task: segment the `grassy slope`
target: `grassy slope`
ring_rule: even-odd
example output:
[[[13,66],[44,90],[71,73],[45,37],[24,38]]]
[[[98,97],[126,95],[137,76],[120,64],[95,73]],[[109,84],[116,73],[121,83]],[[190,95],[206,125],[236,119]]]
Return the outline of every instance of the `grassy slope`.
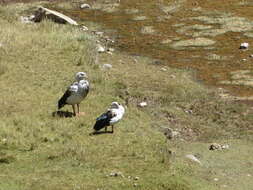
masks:
[[[30,9],[33,5],[16,4],[0,8],[0,41],[3,45],[0,49],[0,87],[1,91],[0,106],[0,189],[127,189],[131,189],[136,182],[136,189],[169,189],[174,190],[187,189],[211,189],[222,188],[224,184],[238,190],[242,184],[247,190],[253,182],[244,178],[248,174],[253,174],[250,170],[253,164],[249,156],[253,154],[248,145],[251,141],[246,140],[253,136],[250,132],[252,121],[252,115],[246,114],[247,108],[242,105],[223,101],[219,99],[216,93],[208,90],[192,80],[189,72],[167,68],[167,71],[162,71],[159,66],[152,65],[150,59],[139,57],[133,57],[116,53],[114,55],[104,54],[98,55],[95,50],[94,37],[74,27],[65,25],[58,25],[48,21],[37,24],[26,25],[19,22],[19,15]],[[52,117],[52,112],[56,111],[56,102],[64,91],[66,86],[72,82],[73,74],[78,71],[86,71],[90,79],[92,89],[86,100],[81,104],[81,108],[87,115],[77,118],[58,118]],[[118,124],[115,134],[89,136],[96,117],[115,99],[124,104],[127,98],[129,104],[123,121]],[[239,147],[226,152],[216,153],[208,151],[208,144],[212,141],[225,142]],[[169,126],[181,132],[181,140],[167,141],[157,126]],[[192,153],[199,154],[204,166],[199,166],[184,159],[185,153]],[[136,103],[145,99],[148,103],[149,107],[142,109],[137,108]],[[121,171],[126,177],[106,177],[113,171]],[[114,67],[109,71],[104,71],[99,67],[105,63],[110,63]],[[235,177],[241,181],[240,185],[233,183],[228,179]],[[140,177],[139,181],[129,180],[127,176]],[[170,150],[175,151],[177,155],[171,156]],[[214,182],[213,177],[219,177],[220,181]],[[188,114],[185,110],[192,110],[192,114]],[[65,110],[72,110],[66,106]]]

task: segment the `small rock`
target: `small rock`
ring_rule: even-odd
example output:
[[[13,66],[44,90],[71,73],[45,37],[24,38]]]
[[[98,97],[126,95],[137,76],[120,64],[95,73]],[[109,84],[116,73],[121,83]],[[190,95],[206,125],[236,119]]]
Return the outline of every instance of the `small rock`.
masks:
[[[223,149],[229,149],[229,145],[227,144],[223,145],[220,147]]]
[[[164,39],[166,40],[161,41],[161,44],[167,44],[172,42],[172,40],[168,39]]]
[[[186,158],[187,158],[199,164],[201,164],[200,160],[193,155],[192,154],[188,154],[187,156],[186,154]]]
[[[111,69],[112,67],[112,65],[110,64],[103,64],[102,68],[103,66],[103,69]]]
[[[105,48],[103,46],[99,44],[97,47],[97,51],[100,53],[101,53],[105,52]]]
[[[136,65],[138,63],[137,59],[134,58],[133,60]]]
[[[251,58],[253,58],[253,54],[252,54],[248,56]]]
[[[185,110],[185,113],[192,114],[194,112],[191,110]]]
[[[167,71],[167,69],[165,68],[161,68],[161,71]]]
[[[171,78],[173,79],[177,77],[174,75],[170,75],[170,79]]]
[[[20,19],[22,23],[27,24],[33,23],[30,19],[30,17],[26,16],[28,17],[24,16],[21,16]]]
[[[86,31],[90,30],[87,28],[89,27],[84,26],[83,27],[82,25],[81,30]]]
[[[84,3],[85,4],[81,4],[80,7],[82,9],[90,9],[92,7],[88,4]]]
[[[209,146],[209,150],[221,150],[221,145],[217,143],[214,143]]]
[[[133,186],[136,187],[139,185],[136,183],[134,183]]]
[[[139,177],[135,177],[134,180],[139,180]]]
[[[164,128],[163,130],[164,132],[164,136],[165,134],[166,138],[171,140],[172,139],[178,136],[179,136],[179,132],[178,131],[174,131],[170,128]]]
[[[142,108],[147,106],[147,102],[142,102],[138,104],[139,107],[143,107]]]
[[[114,40],[109,38],[105,38],[106,41],[111,43],[115,43],[115,41]]]
[[[108,48],[107,51],[110,52],[114,52],[116,50],[113,48]]]
[[[138,21],[143,21],[147,19],[147,17],[145,16],[137,16],[133,18],[133,20]]]
[[[247,61],[247,59],[245,58],[243,59],[241,60],[243,61]]]
[[[218,150],[229,149],[229,145],[228,144],[222,145],[221,145],[217,143],[214,143],[210,145],[209,150]]]
[[[104,32],[96,31],[95,30],[95,34],[101,37],[102,35],[103,37]]]
[[[172,138],[174,138],[178,136],[179,136],[179,132],[177,131],[172,131]]]
[[[218,181],[219,179],[218,178],[214,178],[214,181]]]
[[[112,172],[112,174],[111,172],[109,176],[112,177],[123,177],[125,176],[121,173],[123,172]]]
[[[30,21],[33,21],[35,19],[35,15],[30,15],[29,18]]]
[[[7,138],[3,138],[2,141],[5,145],[7,142]]]
[[[0,47],[4,46],[2,45],[4,44],[0,43]]]
[[[248,49],[249,45],[249,43],[244,42],[243,44],[242,42],[239,49]]]
[[[160,65],[164,63],[160,60],[155,60],[151,63],[155,65]]]

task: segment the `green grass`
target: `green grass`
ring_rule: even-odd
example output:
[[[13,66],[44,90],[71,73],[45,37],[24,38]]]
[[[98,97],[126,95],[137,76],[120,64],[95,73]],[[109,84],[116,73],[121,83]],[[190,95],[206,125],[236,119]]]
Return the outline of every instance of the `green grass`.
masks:
[[[225,183],[232,189],[240,189],[240,183],[247,190],[252,184],[252,180],[244,179],[246,174],[253,175],[250,145],[252,137],[252,116],[246,106],[229,101],[221,100],[215,90],[208,90],[192,79],[192,72],[168,68],[163,72],[160,66],[152,65],[150,59],[142,57],[134,57],[116,52],[112,55],[96,53],[95,37],[72,26],[66,25],[59,25],[49,21],[36,24],[22,24],[19,20],[19,16],[34,9],[35,4],[13,4],[0,7],[0,41],[3,45],[0,49],[0,87],[1,91],[0,106],[0,190],[11,189],[46,189],[50,190],[65,189],[126,189],[165,190],[217,189],[222,188]],[[91,85],[91,91],[81,105],[81,110],[85,112],[85,116],[74,118],[65,118],[53,117],[52,113],[56,111],[57,101],[64,92],[66,88],[73,80],[74,75],[78,70],[87,72]],[[107,108],[110,103],[115,100],[127,105],[126,113],[123,120],[115,127],[115,134],[89,136],[96,117]],[[225,152],[210,152],[207,144],[213,141],[227,142],[236,146]],[[167,141],[157,126],[164,126],[173,128],[180,132],[180,138],[173,141]],[[188,153],[201,154],[202,166],[187,161],[183,156]],[[211,179],[222,176],[226,169],[226,176],[220,178],[225,181],[236,175],[238,183],[219,181],[218,185]],[[108,71],[101,70],[101,64],[109,63],[113,65],[112,69]],[[125,177],[108,177],[109,173],[121,171]],[[144,100],[148,102],[148,107],[141,109],[137,107],[137,103]],[[139,177],[139,180],[128,179],[128,176]],[[62,109],[71,111],[71,107],[66,106]],[[174,151],[176,155],[170,154],[170,150]]]

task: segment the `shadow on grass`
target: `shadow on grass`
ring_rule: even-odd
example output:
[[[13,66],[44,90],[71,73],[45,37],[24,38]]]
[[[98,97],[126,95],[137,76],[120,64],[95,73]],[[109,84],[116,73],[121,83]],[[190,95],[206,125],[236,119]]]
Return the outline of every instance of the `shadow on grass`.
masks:
[[[66,111],[54,111],[56,112],[52,112],[52,116],[55,117],[59,117],[63,118],[74,117],[75,116],[72,112]]]
[[[91,136],[92,135],[96,135],[109,134],[113,134],[113,132],[109,131],[95,131],[89,134]]]

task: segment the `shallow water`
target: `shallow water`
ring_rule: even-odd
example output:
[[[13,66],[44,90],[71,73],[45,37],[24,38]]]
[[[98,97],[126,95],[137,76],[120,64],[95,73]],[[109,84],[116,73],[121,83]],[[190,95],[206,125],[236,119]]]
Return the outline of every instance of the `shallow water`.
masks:
[[[107,2],[99,3],[99,1],[87,1],[92,5],[93,9],[89,10],[73,10],[67,13],[86,21],[91,21],[99,23],[106,29],[113,29],[111,35],[116,38],[117,47],[132,54],[149,56],[153,58],[161,60],[163,64],[174,67],[185,68],[192,68],[198,71],[197,77],[208,85],[222,87],[229,89],[232,94],[239,96],[253,96],[253,58],[249,57],[253,53],[252,49],[253,47],[253,4],[251,1],[225,0],[214,1],[198,0],[160,0],[156,1],[152,0],[121,0],[119,4],[116,0],[115,3]],[[240,50],[239,47],[242,42],[247,42],[252,46],[247,50]]]

